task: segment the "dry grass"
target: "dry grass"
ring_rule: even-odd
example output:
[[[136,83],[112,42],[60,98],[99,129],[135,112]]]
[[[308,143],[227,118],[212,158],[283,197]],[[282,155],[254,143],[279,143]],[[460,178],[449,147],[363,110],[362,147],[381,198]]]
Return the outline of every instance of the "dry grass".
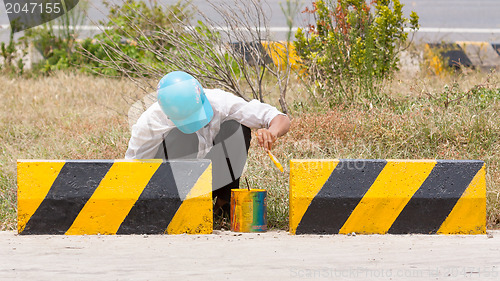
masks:
[[[498,228],[500,224],[500,119],[498,113],[500,109],[500,75],[476,72],[438,77],[419,74],[413,75],[401,74],[383,89],[387,96],[386,101],[377,105],[331,106],[324,105],[319,108],[302,106],[296,111],[290,132],[281,140],[274,154],[281,159],[329,158],[382,159],[471,159],[484,160],[486,164],[487,196],[487,224],[489,228]],[[457,97],[463,97],[445,108],[441,95],[445,90],[445,85],[457,84]],[[463,95],[476,85],[484,85],[481,98]],[[304,97],[299,95],[298,99],[304,104]]]
[[[0,229],[13,229],[16,215],[16,192],[15,179],[17,159],[107,159],[122,158],[126,149],[129,135],[126,116],[122,113],[127,111],[127,103],[123,100],[122,95],[132,95],[136,89],[130,82],[91,77],[82,75],[60,73],[52,77],[35,79],[13,79],[0,75],[0,101],[0,139],[2,146],[0,157]]]
[[[261,149],[251,149],[245,174],[251,186],[268,189],[268,218],[270,227],[284,229],[288,228],[288,160],[294,158],[398,158],[481,159],[487,162],[488,227],[498,227],[500,223],[500,118],[498,114],[500,107],[499,74],[491,76],[487,86],[489,96],[482,100],[463,98],[446,109],[440,99],[429,98],[443,93],[445,84],[450,85],[457,82],[461,92],[466,92],[475,85],[484,84],[487,78],[486,74],[473,72],[466,75],[439,77],[402,74],[384,89],[387,95],[386,102],[374,105],[338,106],[329,106],[327,102],[314,103],[304,87],[297,83],[292,84],[288,99],[293,118],[291,131],[277,143],[274,153],[285,167],[285,173],[281,174]],[[128,98],[142,93],[130,82],[72,74],[60,73],[52,77],[33,79],[12,79],[0,76],[0,84],[5,86],[0,89],[0,138],[2,145],[0,152],[0,229],[13,229],[15,225],[16,208],[15,177],[17,159],[108,159],[123,158],[130,135],[126,113],[129,107]],[[271,103],[277,106],[277,99],[270,98]],[[251,146],[257,147],[254,139]]]

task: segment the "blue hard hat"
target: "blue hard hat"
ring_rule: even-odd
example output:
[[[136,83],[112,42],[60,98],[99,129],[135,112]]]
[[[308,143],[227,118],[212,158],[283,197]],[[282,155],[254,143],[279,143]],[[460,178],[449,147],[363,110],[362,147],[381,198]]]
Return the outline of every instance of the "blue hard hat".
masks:
[[[175,71],[167,74],[160,80],[157,89],[158,101],[161,108],[168,117],[176,126],[182,132],[188,134],[194,133],[209,123],[213,117],[213,109],[206,96],[201,85],[193,76],[181,71]]]

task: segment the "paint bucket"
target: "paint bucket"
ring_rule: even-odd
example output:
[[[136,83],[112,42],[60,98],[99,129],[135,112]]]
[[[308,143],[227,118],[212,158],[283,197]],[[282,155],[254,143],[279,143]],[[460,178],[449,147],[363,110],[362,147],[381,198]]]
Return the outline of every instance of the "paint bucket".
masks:
[[[266,197],[267,193],[266,190],[260,189],[231,189],[231,199],[230,222],[231,231],[238,232],[265,232],[267,229],[267,202]]]

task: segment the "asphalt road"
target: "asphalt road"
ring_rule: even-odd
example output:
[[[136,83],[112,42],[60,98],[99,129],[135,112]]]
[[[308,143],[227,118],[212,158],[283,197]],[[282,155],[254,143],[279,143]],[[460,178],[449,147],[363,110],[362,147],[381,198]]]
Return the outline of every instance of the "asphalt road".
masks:
[[[260,234],[242,234],[219,231],[211,235],[183,235],[169,236],[165,235],[93,236],[19,236],[11,232],[0,232],[0,280],[500,280],[500,231],[490,231],[488,235],[359,235],[355,236],[337,235],[322,236],[314,235],[292,236],[285,232],[271,232]]]
[[[477,0],[473,1],[465,0],[400,0],[404,5],[404,12],[407,16],[412,11],[416,11],[420,18],[421,30],[416,34],[415,39],[427,42],[456,41],[477,41],[500,42],[500,0]],[[273,35],[277,40],[282,40],[285,36],[286,24],[285,17],[279,5],[285,0],[268,0],[265,10],[268,17],[270,26],[274,29]],[[87,25],[91,21],[98,21],[106,18],[107,12],[102,4],[102,0],[90,0]],[[0,4],[0,25],[4,27],[0,32],[0,40],[5,42],[8,38],[8,18],[4,6]],[[210,14],[210,10],[207,0],[193,0],[192,3],[216,18],[215,13]],[[295,26],[303,26],[308,20],[300,12],[295,19]],[[311,0],[298,1],[302,3],[300,11],[306,6],[310,6]],[[168,5],[174,3],[178,0],[157,0]],[[110,2],[118,2],[122,0],[110,0]]]

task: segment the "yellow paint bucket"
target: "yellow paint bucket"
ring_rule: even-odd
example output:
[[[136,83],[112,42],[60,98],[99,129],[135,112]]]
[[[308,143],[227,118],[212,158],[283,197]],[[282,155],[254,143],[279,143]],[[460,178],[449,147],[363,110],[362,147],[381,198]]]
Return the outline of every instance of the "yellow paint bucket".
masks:
[[[267,194],[266,190],[260,189],[231,189],[231,199],[230,222],[231,231],[238,232],[265,232],[267,229],[267,200],[266,198]]]

